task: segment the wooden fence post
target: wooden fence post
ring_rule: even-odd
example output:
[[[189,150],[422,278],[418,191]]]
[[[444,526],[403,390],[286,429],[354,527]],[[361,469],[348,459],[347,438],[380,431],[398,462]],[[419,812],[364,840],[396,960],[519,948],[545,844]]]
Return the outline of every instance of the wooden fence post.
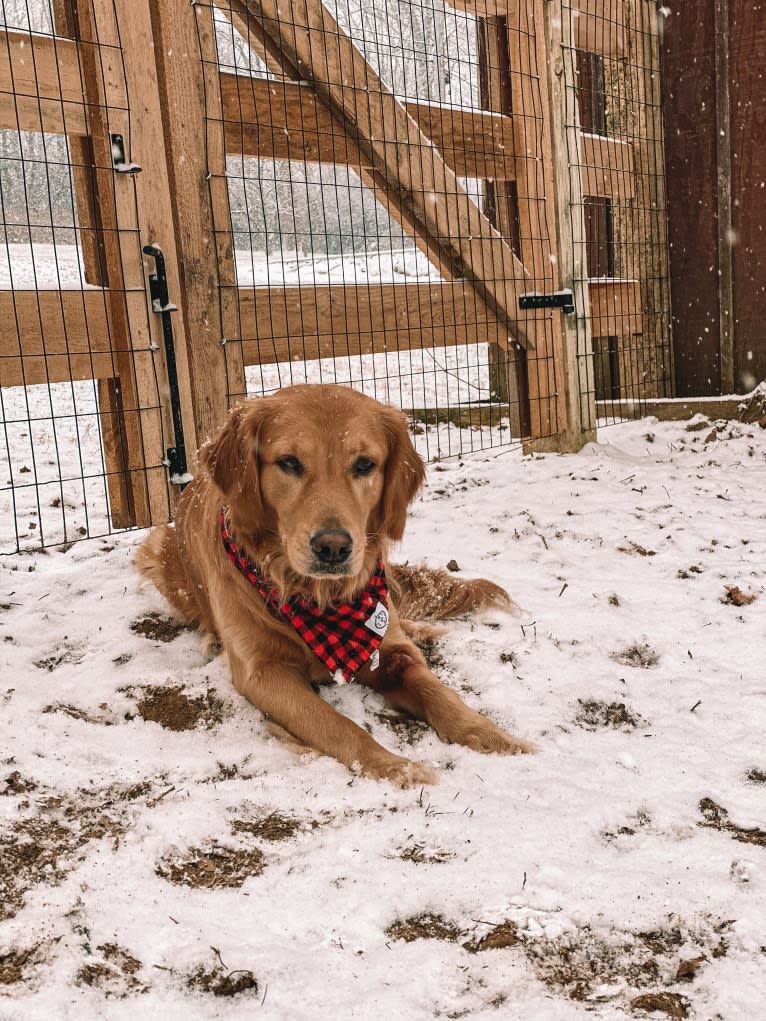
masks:
[[[581,141],[575,85],[575,57],[571,9],[559,0],[546,0],[544,14],[544,36],[547,54],[551,149],[556,230],[557,264],[559,287],[573,289],[575,313],[562,316],[558,386],[564,395],[564,410],[557,435],[552,438],[549,448],[564,452],[576,451],[596,436],[595,393],[593,384],[592,347],[585,237],[584,207],[579,166]]]
[[[192,398],[190,417],[198,444],[211,435],[224,419],[231,397],[241,397],[247,391],[241,354],[236,275],[227,188],[223,122],[212,3],[189,4],[189,0],[165,0],[150,5],[159,93],[164,129],[164,154],[172,203],[172,233],[167,243],[173,245],[179,287],[173,296],[183,322],[186,341],[186,365]]]

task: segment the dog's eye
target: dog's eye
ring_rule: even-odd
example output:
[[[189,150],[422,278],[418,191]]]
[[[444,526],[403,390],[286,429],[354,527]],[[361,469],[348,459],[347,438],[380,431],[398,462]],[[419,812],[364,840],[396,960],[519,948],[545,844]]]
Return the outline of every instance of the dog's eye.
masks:
[[[285,473],[296,476],[301,476],[305,468],[296,456],[287,456],[276,461],[277,466]]]
[[[374,462],[370,458],[364,457],[358,457],[353,466],[353,474],[358,477],[370,475],[374,470],[376,466]]]

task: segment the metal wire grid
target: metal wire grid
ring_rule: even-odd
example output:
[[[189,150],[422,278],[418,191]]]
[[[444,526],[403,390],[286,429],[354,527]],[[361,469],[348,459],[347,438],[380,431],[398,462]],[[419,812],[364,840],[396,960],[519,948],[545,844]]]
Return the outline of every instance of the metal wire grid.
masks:
[[[229,372],[229,400],[303,380],[339,381],[409,409],[423,454],[434,457],[518,442],[534,423],[538,437],[556,431],[551,406],[559,388],[553,361],[553,317],[517,318],[534,337],[535,349],[526,355],[513,343],[512,328],[489,315],[481,294],[467,286],[461,266],[437,253],[387,183],[359,157],[361,137],[322,113],[306,77],[268,45],[249,0],[225,0],[207,10],[216,26],[215,57],[200,43],[200,58],[222,76],[236,77],[235,113],[207,113],[226,132],[225,213],[212,223],[222,252],[234,245],[234,271],[219,274],[220,292],[236,299],[237,327],[221,320],[221,338],[246,366],[246,379]],[[137,349],[111,332],[113,316],[92,317],[96,285],[117,293],[126,268],[93,265],[93,253],[109,248],[110,227],[82,221],[82,183],[114,168],[65,135],[29,133],[20,121],[0,133],[6,293],[17,348],[5,341],[0,353],[4,472],[0,488],[3,552],[106,533],[131,522],[131,476],[162,470],[161,457],[130,459],[125,423],[134,411],[139,444],[144,412],[159,410],[159,383],[126,405],[119,379]],[[595,339],[579,355],[581,391],[611,405],[627,396],[640,399],[668,390],[667,294],[658,70],[651,7],[645,0],[611,0],[608,11],[590,20],[604,31],[591,50],[577,45],[566,120],[591,141],[570,152],[573,187],[572,220],[579,219]],[[432,0],[422,4],[393,0],[375,6],[335,2],[330,12],[380,78],[380,96],[389,88],[432,137],[461,184],[526,268],[516,290],[547,292],[556,287],[551,196],[542,169],[546,101],[534,4],[521,5],[512,17],[473,17]],[[31,362],[20,325],[19,302],[31,295],[43,341],[51,299],[65,319],[78,301],[86,347],[72,351],[68,334],[56,357],[79,367],[63,380],[49,373],[50,357]],[[5,29],[51,35],[53,22],[46,0],[4,0]],[[144,268],[122,293],[138,292],[150,318]],[[118,264],[131,247],[140,252],[138,232],[127,245],[121,225]],[[29,100],[12,81],[4,103]],[[576,12],[562,3],[562,18],[570,18],[570,41]],[[362,85],[344,83],[363,107]],[[487,278],[501,278],[500,267],[484,263]],[[251,303],[249,316],[241,315],[243,292]],[[462,229],[451,221],[441,226],[453,236]],[[616,31],[623,41],[617,54],[610,40]],[[592,301],[598,286],[611,298]],[[90,373],[82,371],[82,358],[95,362]],[[254,128],[258,142],[243,143]]]
[[[578,10],[562,2],[562,20],[569,22],[574,87],[568,90],[567,124],[579,127],[580,145],[569,152],[572,181],[571,216],[585,227],[579,243],[583,274],[579,281],[589,288],[591,343],[581,336],[578,361],[581,393],[595,399],[600,425],[618,421],[639,411],[648,399],[672,396],[672,369],[668,249],[662,122],[659,36],[661,12],[648,0],[605,0],[593,16],[587,40],[594,49],[576,48]]]
[[[222,2],[215,7],[219,69],[251,78],[254,99],[238,113],[244,123],[256,109],[264,155],[227,158],[228,191],[236,259],[236,286],[264,292],[255,329],[240,322],[249,394],[265,393],[295,381],[343,382],[406,409],[417,423],[418,441],[425,456],[434,457],[519,441],[531,412],[546,420],[548,408],[528,409],[524,372],[553,374],[547,321],[534,321],[539,354],[524,361],[507,330],[487,322],[487,310],[462,278],[425,251],[429,245],[370,167],[358,166],[358,136],[352,128],[343,139],[331,119],[316,113],[317,67],[300,71],[270,51],[266,60],[257,5]],[[512,108],[509,27],[505,18],[480,19],[436,1],[391,0],[374,5],[338,0],[325,6],[383,83],[429,131],[460,183],[529,270],[532,248],[549,245],[553,227],[543,194],[517,187],[514,178],[522,165],[529,179],[537,175],[541,131],[539,79],[531,56],[515,74],[519,95]],[[542,256],[520,289],[552,290],[552,262]],[[449,129],[477,114],[494,114],[492,143],[482,133]],[[534,46],[534,27],[521,19],[510,46]],[[362,107],[369,84],[346,80],[344,87]],[[270,129],[289,137],[285,146],[265,139]],[[455,220],[445,227],[454,236],[462,229]],[[331,49],[335,40],[330,33],[319,42]],[[270,91],[258,83],[264,79],[275,84]]]
[[[159,458],[147,457],[143,433],[145,414],[153,412],[161,429],[159,387],[148,348],[144,352],[142,393],[124,377],[135,374],[138,355],[126,333],[118,328],[121,306],[127,301],[143,303],[147,324],[150,316],[137,232],[122,224],[118,241],[114,217],[101,210],[98,222],[92,221],[89,198],[98,189],[103,203],[103,176],[114,174],[115,153],[98,156],[82,136],[64,133],[73,116],[71,95],[55,112],[51,98],[39,99],[35,48],[48,40],[55,56],[60,36],[69,34],[65,20],[68,4],[58,2],[56,23],[48,0],[4,0],[0,9],[0,61],[7,70],[7,84],[0,92],[3,120],[0,132],[0,405],[0,553],[7,554],[111,533],[117,527],[131,526],[151,470],[165,472]],[[60,120],[60,133],[29,130],[35,118],[41,127]],[[130,189],[135,207],[135,191],[131,180],[119,184]],[[84,72],[83,95],[82,121],[86,120]],[[26,79],[18,80],[16,73],[25,68]],[[29,112],[36,102],[37,118]],[[126,263],[132,246],[131,267]]]

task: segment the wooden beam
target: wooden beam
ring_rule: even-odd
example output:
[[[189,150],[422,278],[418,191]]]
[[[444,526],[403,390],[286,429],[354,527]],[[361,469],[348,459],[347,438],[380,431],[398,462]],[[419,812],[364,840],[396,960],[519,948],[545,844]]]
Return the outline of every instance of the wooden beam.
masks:
[[[597,53],[610,58],[623,58],[627,52],[626,25],[626,15],[621,0],[612,0],[605,4],[603,0],[572,0],[571,4],[573,21],[573,44],[576,49]]]
[[[634,197],[635,191],[633,148],[630,143],[607,137],[584,133],[580,137],[580,168],[583,195],[589,197],[609,197],[618,202],[626,202]]]
[[[310,85],[306,83],[283,82],[226,73],[220,75],[226,150],[229,155],[352,165],[361,158],[359,148],[325,106],[316,98]],[[516,177],[515,143],[513,119],[501,114],[408,101],[405,107],[424,133],[441,152],[447,164],[458,176],[510,180]],[[368,161],[365,169],[372,169],[372,162]]]
[[[571,0],[573,20],[573,43],[576,48],[616,58],[625,56],[626,50],[625,18],[621,0],[613,0],[605,6],[604,0]],[[447,0],[449,7],[479,17],[507,17],[511,19],[516,16],[518,0]]]
[[[318,96],[342,123],[385,182],[387,192],[402,194],[414,217],[439,249],[462,265],[466,279],[515,334],[519,343],[530,345],[528,324],[518,318],[518,295],[527,289],[528,274],[505,242],[474,203],[401,102],[380,79],[319,0],[243,0],[246,9],[280,47],[290,64],[303,67]]]
[[[27,385],[83,379],[107,378],[115,375],[115,366],[111,348],[109,317],[107,311],[108,295],[99,290],[43,291],[26,290],[0,291],[0,322],[4,323],[0,335],[0,387]]]
[[[146,102],[158,100],[165,131],[159,136],[173,216],[164,224],[165,240],[160,242],[170,255],[175,270],[171,296],[180,309],[173,320],[185,337],[185,376],[192,402],[185,418],[190,435],[187,443],[190,455],[224,420],[231,396],[245,393],[244,375],[238,348],[239,326],[232,318],[231,296],[235,278],[231,224],[229,219],[218,71],[212,8],[211,4],[189,4],[188,0],[166,0],[150,4],[153,46],[157,70],[157,96],[153,99],[146,93]]]
[[[76,134],[81,135],[87,133],[87,118],[77,43],[67,38],[20,31],[0,31],[0,128],[25,131]]]
[[[550,54],[545,31],[545,10],[551,5],[543,0],[518,0],[506,23],[511,79],[513,111],[524,131],[520,154],[523,158],[523,171],[517,179],[520,252],[524,265],[533,276],[531,290],[542,293],[554,292],[564,286],[558,252],[555,170],[550,112],[548,69],[550,63],[560,57],[560,52]],[[526,360],[530,411],[530,438],[538,445],[557,442],[553,437],[564,431],[566,423],[564,395],[561,383],[565,369],[562,312],[549,309],[536,320],[536,351]]]
[[[513,125],[513,91],[506,18],[487,18],[479,21],[476,28],[480,102],[483,109],[505,116]],[[493,400],[509,404],[512,409],[511,428],[514,436],[529,436],[531,424],[526,356],[524,350],[505,348],[492,343],[488,349],[490,392]],[[489,220],[509,243],[516,254],[521,258],[519,226],[518,192],[515,172],[513,181],[490,176],[484,183],[483,209]],[[523,173],[525,169],[523,162],[519,160],[518,173]]]
[[[642,317],[641,286],[639,280],[603,279],[589,279],[591,330],[593,337],[619,336],[642,332]]]
[[[297,351],[306,360],[427,348],[498,342],[498,335],[504,332],[496,317],[486,310],[484,317],[477,316],[471,298],[471,287],[465,283],[422,284],[376,284],[240,288],[238,292],[245,364],[287,362],[295,359]]]
[[[557,375],[562,396],[563,411],[559,433],[551,443],[561,452],[576,452],[587,442],[595,439],[596,419],[591,385],[592,365],[589,295],[582,281],[587,274],[586,235],[580,171],[571,165],[580,143],[578,107],[576,100],[576,53],[572,46],[572,26],[570,17],[559,17],[554,4],[546,3],[544,14],[544,31],[548,61],[547,73],[549,97],[547,107],[550,124],[550,156],[552,167],[550,191],[555,209],[557,268],[560,287],[570,287],[574,296],[575,312],[561,317],[561,353],[557,367]]]

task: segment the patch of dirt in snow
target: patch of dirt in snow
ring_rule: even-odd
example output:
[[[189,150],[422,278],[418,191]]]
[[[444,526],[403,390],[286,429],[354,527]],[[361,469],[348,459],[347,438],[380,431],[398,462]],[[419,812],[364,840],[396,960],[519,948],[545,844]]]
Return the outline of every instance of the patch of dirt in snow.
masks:
[[[700,801],[699,808],[704,820],[699,826],[711,828],[728,833],[737,841],[758,846],[766,847],[766,831],[759,828],[744,828],[734,823],[729,820],[729,812],[711,799],[706,797]]]
[[[513,920],[506,920],[493,928],[480,939],[463,943],[464,948],[471,953],[477,953],[489,950],[503,949],[519,945],[521,941],[518,925]]]
[[[257,848],[235,848],[214,843],[206,847],[188,849],[184,852],[169,855],[157,864],[155,871],[161,877],[174,884],[199,889],[240,888],[249,877],[260,875],[264,871],[265,865],[263,852]]]
[[[181,634],[192,629],[189,625],[174,618],[155,612],[148,612],[132,622],[130,626],[131,631],[144,637],[151,641],[157,641],[165,643],[169,643],[173,641]]]
[[[316,828],[321,824],[313,819],[309,824],[295,816],[284,814],[278,811],[272,811],[253,819],[233,819],[231,826],[233,834],[243,834],[272,842],[286,841],[308,828]]]
[[[172,687],[150,686],[137,689],[124,689],[134,698],[140,693],[137,709],[138,714],[144,721],[157,723],[164,728],[174,731],[187,731],[202,726],[211,727],[221,722],[225,715],[225,705],[210,688],[203,694],[192,696],[186,695],[184,685]]]
[[[417,743],[423,736],[429,732],[429,728],[427,724],[412,717],[407,714],[388,710],[382,710],[374,714],[376,720],[394,732],[400,740],[410,745]]]
[[[454,853],[442,848],[429,848],[425,845],[418,844],[414,844],[403,847],[399,849],[396,856],[402,860],[417,864],[438,864],[445,863],[455,858]]]
[[[614,652],[610,658],[623,665],[644,669],[649,669],[659,664],[660,657],[657,652],[645,642],[629,644]]]
[[[59,646],[48,655],[33,662],[36,667],[51,672],[63,664],[72,664],[76,665],[82,662],[87,652],[87,642],[83,640],[64,639]]]
[[[92,960],[82,965],[78,971],[75,980],[77,985],[96,988],[107,997],[121,999],[148,991],[148,985],[138,976],[143,967],[142,963],[124,948],[115,943],[106,943],[98,946]]]
[[[38,943],[23,949],[13,948],[6,953],[0,953],[0,986],[8,986],[29,981],[31,971],[44,961],[46,955],[42,952],[43,944]]]
[[[395,920],[385,931],[385,935],[392,940],[408,942],[425,939],[456,943],[464,934],[463,929],[440,914],[423,913],[403,920]]]
[[[246,993],[257,994],[259,987],[258,982],[254,974],[248,969],[227,970],[220,960],[213,966],[200,965],[188,975],[187,982],[188,987],[194,991],[213,995],[219,997],[231,997]]]
[[[24,904],[27,893],[39,885],[58,885],[85,856],[85,847],[92,841],[108,838],[116,848],[127,828],[132,810],[131,802],[145,798],[152,784],[116,785],[98,790],[81,789],[70,794],[63,794],[25,784],[16,772],[6,779],[5,795],[12,794],[20,798],[12,827],[0,831],[0,920],[14,917]]]
[[[647,1004],[653,996],[685,1007],[685,996],[668,988],[680,982],[692,981],[704,962],[710,958],[725,956],[728,946],[722,934],[728,929],[730,922],[710,919],[691,925],[672,917],[667,926],[652,931],[631,933],[603,933],[586,926],[555,939],[525,938],[521,945],[538,978],[553,990],[577,1001],[619,1000],[637,990],[655,986],[655,991],[645,995]],[[641,1007],[631,998],[631,1006]],[[681,1013],[669,1016],[686,1017]]]
[[[587,700],[578,699],[579,709],[574,718],[575,725],[592,730],[607,728],[618,729],[634,729],[646,723],[641,716],[629,709],[624,702],[615,702],[607,703],[603,701],[591,699]]]

